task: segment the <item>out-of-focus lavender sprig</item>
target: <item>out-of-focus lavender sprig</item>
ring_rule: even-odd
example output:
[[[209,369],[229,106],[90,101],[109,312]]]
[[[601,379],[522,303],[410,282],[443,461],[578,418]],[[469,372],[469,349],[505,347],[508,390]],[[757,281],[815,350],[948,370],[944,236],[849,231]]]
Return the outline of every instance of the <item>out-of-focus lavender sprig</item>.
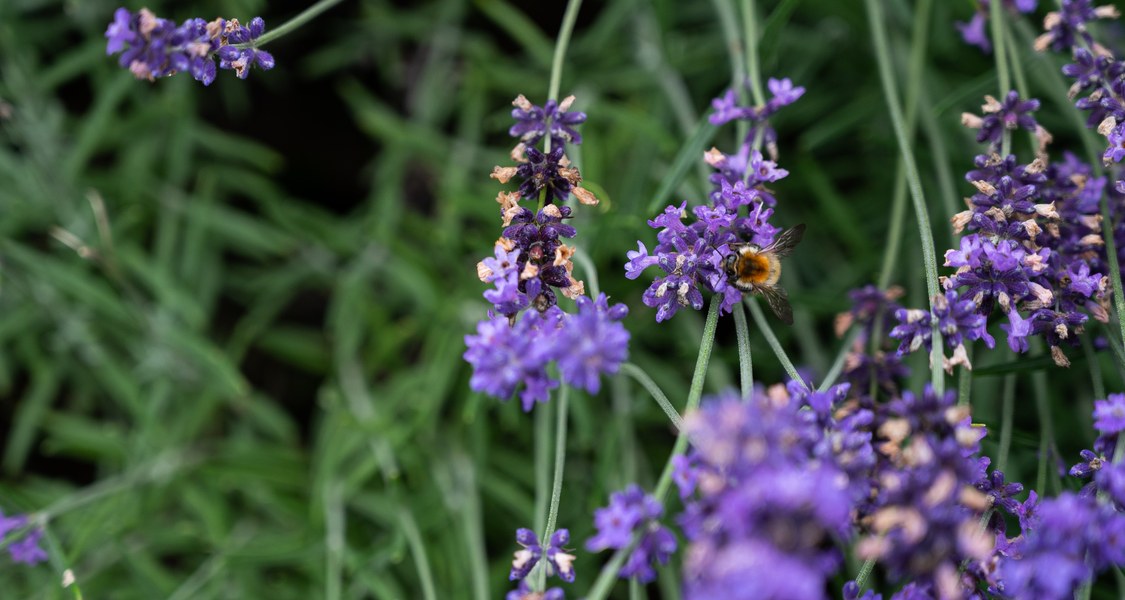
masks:
[[[824,599],[825,580],[840,566],[840,556],[829,541],[849,538],[855,491],[850,473],[859,473],[873,463],[869,435],[847,440],[847,427],[834,442],[825,435],[825,428],[835,428],[829,407],[846,393],[846,388],[815,395],[795,396],[789,390],[803,392],[803,385],[786,389],[780,385],[766,390],[757,386],[751,398],[744,399],[730,393],[705,401],[700,409],[684,417],[693,450],[679,467],[676,480],[686,504],[679,521],[689,542],[684,561],[686,598]],[[852,458],[838,463],[837,456]]]
[[[656,577],[655,565],[665,565],[677,547],[676,536],[659,522],[664,512],[662,504],[653,496],[645,493],[639,486],[632,484],[622,491],[611,494],[609,505],[595,511],[593,519],[598,533],[586,541],[586,550],[596,552],[608,549],[624,550],[630,547],[634,535],[638,538],[618,574],[623,578],[635,577],[641,583],[653,581]]]
[[[28,516],[19,514],[6,517],[0,509],[0,542],[5,542],[10,556],[14,562],[32,565],[46,561],[48,557],[47,553],[38,545],[43,535],[43,527],[34,527],[21,538],[13,541],[9,536],[18,532],[29,525]]]
[[[220,18],[209,22],[199,18],[188,19],[178,26],[172,21],[157,17],[145,7],[134,13],[125,8],[118,8],[105,33],[107,39],[106,54],[110,55],[120,52],[119,65],[127,68],[139,79],[153,80],[180,72],[187,72],[205,85],[210,85],[216,77],[215,58],[219,58],[219,68],[234,70],[238,78],[245,79],[253,66],[266,71],[275,67],[275,60],[270,53],[257,49],[254,45],[265,29],[264,19],[255,16],[245,27],[236,19],[227,20]]]
[[[703,291],[722,295],[721,310],[728,314],[741,299],[742,293],[728,282],[722,266],[732,243],[750,243],[765,247],[781,230],[770,223],[776,199],[766,185],[787,177],[788,171],[776,166],[776,135],[767,118],[804,95],[804,87],[795,86],[788,78],[779,80],[771,78],[767,83],[772,97],[761,106],[740,106],[735,90],[728,90],[712,102],[713,113],[709,117],[711,124],[720,125],[737,120],[748,121],[750,127],[737,152],[727,155],[712,147],[703,158],[715,171],[710,178],[712,185],[709,204],[692,207],[690,223],[687,202],[668,206],[663,213],[648,222],[649,226],[658,230],[657,243],[651,254],[643,242],[638,241],[638,249],[627,253],[626,278],[637,279],[648,267],[657,266],[665,273],[653,281],[642,297],[646,305],[657,309],[656,320],[660,322],[669,319],[681,308],[703,309]],[[756,146],[765,143],[771,159],[766,159]]]
[[[518,391],[525,411],[530,411],[537,402],[547,402],[551,390],[563,382],[595,394],[601,389],[601,375],[615,373],[627,357],[629,334],[621,322],[628,312],[625,304],[610,305],[604,293],[593,299],[585,295],[585,285],[573,275],[575,248],[562,242],[577,235],[577,230],[567,222],[573,215],[572,207],[561,204],[573,195],[580,204],[597,204],[597,199],[581,185],[581,174],[565,157],[566,143],[580,143],[581,137],[574,128],[586,120],[585,113],[568,111],[575,98],[571,97],[538,108],[521,95],[514,102],[513,116],[517,122],[508,133],[521,140],[510,154],[518,166],[495,167],[491,176],[502,184],[518,181],[518,191],[501,191],[497,198],[503,230],[491,256],[476,265],[479,279],[494,286],[483,293],[492,306],[487,318],[478,323],[476,335],[466,335],[464,359],[474,367],[469,387],[505,401]],[[558,305],[558,294],[577,301],[576,313],[564,312]],[[551,152],[543,152],[531,145],[548,138],[553,142]],[[520,203],[530,200],[538,203],[534,210]],[[557,365],[557,376],[551,372],[550,365]]]
[[[990,53],[992,49],[992,44],[988,34],[988,22],[991,0],[979,0],[976,11],[971,19],[967,22],[955,22],[956,27],[961,33],[963,41],[967,44],[979,47],[984,53]],[[1002,0],[1002,5],[1007,9],[1021,13],[1031,13],[1036,10],[1038,0]]]

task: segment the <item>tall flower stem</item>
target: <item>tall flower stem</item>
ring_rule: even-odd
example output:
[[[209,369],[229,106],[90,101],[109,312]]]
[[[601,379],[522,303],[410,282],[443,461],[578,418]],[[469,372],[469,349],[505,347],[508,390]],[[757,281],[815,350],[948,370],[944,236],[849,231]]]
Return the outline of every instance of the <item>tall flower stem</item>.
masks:
[[[297,29],[329,9],[342,2],[344,0],[321,0],[300,13],[280,26],[264,33],[254,41],[254,46],[260,47]]]
[[[569,386],[562,384],[556,403],[557,407],[554,460],[554,474],[546,527],[540,539],[547,545],[555,529],[560,499],[566,452]],[[545,589],[547,573],[545,567],[539,571],[540,589]]]
[[[688,397],[683,414],[688,415],[700,404],[706,373],[714,343],[718,320],[721,297],[717,294],[712,297],[708,311]],[[682,428],[678,434],[675,444],[654,491],[655,498],[659,501],[663,501],[671,483],[674,459],[686,451],[688,440],[686,433]]]
[[[740,0],[743,26],[743,41],[746,58],[748,82],[755,105],[762,106],[766,102],[761,84],[760,69],[757,45],[757,25],[756,4],[755,0]]]
[[[927,206],[916,161],[908,137],[901,107],[898,101],[881,11],[876,0],[864,0],[870,28],[874,39],[876,56],[885,99],[890,113],[892,123],[905,166],[909,187],[914,205],[924,258],[927,289],[932,311],[933,299],[941,292],[938,283],[936,254]],[[932,330],[931,379],[935,392],[941,395],[944,391],[944,373],[942,369],[942,336],[935,319]]]
[[[920,94],[925,68],[925,62],[932,0],[921,0],[915,10],[915,18],[912,27],[910,54],[905,96],[906,104],[905,124],[908,138],[912,138],[915,132]],[[891,224],[888,233],[882,266],[877,285],[880,290],[886,290],[893,276],[899,254],[899,246],[903,237],[902,230],[904,226],[907,188],[905,167],[901,159],[897,171],[891,213]]]
[[[562,65],[573,30],[582,0],[569,0],[555,45],[548,94],[548,100],[557,99],[561,82]],[[550,136],[546,136],[547,150],[550,151]]]
[[[749,335],[744,306],[740,303],[733,308],[733,312],[738,350],[740,374],[740,388],[742,400],[746,401],[750,398],[753,386],[753,370]]]
[[[992,2],[990,6],[990,24],[994,50],[999,90],[1001,100],[1006,96],[1011,87],[1008,69],[1007,49],[1002,2]],[[1010,152],[1010,133],[1006,128],[1002,134],[1001,156],[1007,156]]]
[[[628,375],[633,378],[645,388],[653,397],[656,402],[669,418],[678,431],[683,429],[683,422],[682,418],[673,406],[665,394],[647,373],[640,367],[632,363],[623,363],[620,368],[621,373]]]

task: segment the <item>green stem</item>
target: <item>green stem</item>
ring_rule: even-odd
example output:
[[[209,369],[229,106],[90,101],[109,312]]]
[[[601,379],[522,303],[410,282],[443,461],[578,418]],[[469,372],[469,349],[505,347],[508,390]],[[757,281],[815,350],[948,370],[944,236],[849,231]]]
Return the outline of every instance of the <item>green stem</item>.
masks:
[[[905,116],[907,137],[912,139],[915,133],[919,101],[925,69],[925,60],[932,0],[921,0],[916,9],[912,32],[909,63],[906,86],[906,112]],[[903,237],[902,231],[905,220],[907,188],[905,166],[900,158],[897,170],[891,212],[891,224],[888,232],[882,267],[877,285],[880,290],[886,290],[893,276],[897,260],[900,254],[899,248]]]
[[[550,412],[542,406],[540,410],[535,411],[535,436],[534,461],[536,477],[535,496],[535,530],[542,531],[546,528],[547,515],[549,499],[548,493],[550,482],[548,473],[550,438]]]
[[[628,375],[633,378],[644,387],[653,397],[661,408],[673,423],[677,430],[683,430],[683,420],[664,393],[650,376],[640,367],[633,363],[623,363],[620,368],[622,373]]]
[[[746,73],[745,59],[741,50],[737,27],[737,14],[732,0],[712,0],[718,14],[731,65],[731,85],[738,96],[741,104],[746,103],[744,80]]]
[[[688,415],[699,405],[702,395],[709,360],[714,344],[715,334],[717,327],[721,299],[720,295],[714,295],[711,300],[693,376],[686,405],[683,414]],[[685,430],[681,429],[678,434],[672,452],[667,461],[654,492],[655,499],[662,502],[670,486],[674,459],[686,451],[688,440]]]
[[[548,94],[548,100],[557,99],[561,82],[562,65],[570,39],[572,35],[577,16],[582,0],[569,0],[556,42],[552,63]],[[545,136],[547,140],[547,150],[550,151],[550,136]]]
[[[744,306],[740,302],[733,310],[739,359],[741,392],[742,401],[748,401],[751,395],[753,387],[753,371],[750,342]]]
[[[748,297],[744,301],[749,307],[753,318],[758,328],[762,333],[790,378],[798,382],[804,383],[792,362],[788,357],[769,324],[764,313],[758,304],[757,299],[753,297]]]
[[[566,451],[569,386],[563,384],[556,402],[558,409],[556,420],[554,473],[550,503],[546,527],[541,538],[542,544],[548,544],[551,536],[555,529],[560,500]],[[545,567],[540,572],[540,589],[544,591],[547,573]]]
[[[1004,35],[1010,54],[1010,60],[1017,90],[1021,97],[1025,99],[1030,98],[1030,94],[1019,51],[1015,41],[1015,37],[1008,29],[1005,23],[1004,30]],[[1033,153],[1038,151],[1038,141],[1035,131],[1028,132]]]
[[[321,0],[277,28],[263,34],[253,42],[253,46],[261,48],[270,42],[283,36],[297,29],[329,9],[343,1],[344,0]]]
[[[424,600],[437,600],[437,596],[431,568],[426,553],[426,548],[412,512],[404,508],[400,510],[399,516],[408,545],[414,558],[422,586]]]
[[[1000,96],[1001,102],[1011,88],[1008,69],[1007,46],[1005,39],[1004,16],[1002,12],[1002,2],[990,3],[990,23],[996,65]],[[1007,150],[1001,155],[1006,156]]]
[[[853,326],[851,330],[845,337],[843,344],[832,365],[818,389],[821,392],[825,391],[834,384],[842,371],[849,351],[855,342],[862,330],[858,327]]]
[[[863,564],[860,569],[860,570],[855,579],[859,591],[862,592],[865,588],[867,581],[873,570],[876,560],[875,558],[868,558]]]
[[[905,166],[909,187],[915,210],[923,254],[928,294],[932,309],[933,299],[941,292],[938,283],[936,254],[927,206],[916,162],[907,134],[901,107],[898,100],[882,16],[876,0],[865,0],[866,10],[875,45],[875,49],[884,95],[891,117],[892,123]],[[935,320],[932,331],[931,378],[935,392],[941,395],[944,391],[944,372],[942,368],[942,336]]]
[[[610,559],[603,567],[599,573],[598,577],[585,598],[587,600],[603,600],[608,594],[616,580],[619,572],[626,559],[633,549],[632,543],[630,546],[617,550]]]
[[[757,29],[755,0],[740,0],[742,12],[743,26],[743,39],[748,71],[747,76],[755,106],[763,106],[766,102],[761,84],[760,69],[757,48]]]

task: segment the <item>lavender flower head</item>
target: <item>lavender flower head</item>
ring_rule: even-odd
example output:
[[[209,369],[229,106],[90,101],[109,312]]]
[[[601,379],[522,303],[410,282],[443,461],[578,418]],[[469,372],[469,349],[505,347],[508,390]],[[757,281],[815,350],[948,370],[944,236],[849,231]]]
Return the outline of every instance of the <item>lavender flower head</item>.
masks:
[[[7,549],[13,562],[33,565],[47,560],[48,555],[39,545],[43,532],[42,527],[36,527],[27,532],[21,539],[13,541],[9,535],[27,527],[29,523],[28,517],[24,515],[5,516],[0,510],[0,541],[8,544]]]
[[[622,491],[611,494],[609,506],[595,510],[594,517],[597,534],[586,542],[586,550],[597,552],[607,549],[623,549],[629,547],[634,536],[639,536],[637,542],[618,574],[623,578],[636,577],[641,583],[655,580],[654,564],[666,564],[678,545],[675,536],[657,520],[663,515],[663,507],[657,499],[647,494],[638,486],[634,484]]]
[[[514,179],[520,182],[518,191],[501,191],[497,197],[503,229],[491,255],[477,264],[478,279],[493,286],[482,294],[492,307],[486,319],[477,324],[477,334],[465,336],[466,350],[463,356],[473,369],[469,387],[505,401],[518,391],[525,411],[549,399],[550,391],[564,382],[594,394],[600,390],[602,374],[613,374],[627,358],[629,334],[621,322],[628,312],[624,304],[610,305],[604,293],[593,299],[586,296],[584,283],[573,275],[575,248],[563,242],[577,235],[577,230],[567,222],[573,215],[572,207],[559,204],[574,195],[581,204],[594,204],[598,200],[580,185],[581,175],[565,158],[565,143],[579,143],[581,138],[573,128],[585,120],[585,114],[567,112],[573,98],[539,108],[520,95],[513,115],[517,120],[510,133],[523,139],[511,153],[519,167],[496,167],[490,175],[504,185]],[[577,301],[577,313],[565,313],[558,305],[558,295]],[[546,139],[555,143],[548,154],[526,144]],[[535,211],[520,204],[527,199],[539,200]],[[558,366],[558,379],[548,371],[552,363]]]
[[[171,21],[157,17],[145,7],[134,13],[119,7],[105,33],[107,39],[106,54],[110,55],[120,52],[119,65],[127,68],[139,79],[153,80],[180,72],[189,72],[193,78],[209,86],[216,77],[215,57],[219,58],[219,68],[233,70],[240,79],[246,79],[252,66],[267,71],[276,65],[272,54],[255,48],[255,42],[264,31],[265,25],[261,17],[254,17],[247,26],[241,25],[237,19],[226,20],[221,18],[210,22],[197,18],[185,20],[179,27]]]
[[[772,97],[762,106],[739,106],[736,92],[729,90],[712,102],[714,111],[708,119],[717,126],[735,120],[746,120],[752,124],[737,153],[727,155],[714,148],[705,154],[705,161],[716,170],[710,178],[713,185],[709,204],[692,207],[689,214],[686,200],[679,205],[669,205],[664,212],[647,223],[657,231],[657,243],[651,254],[643,242],[638,241],[638,250],[627,252],[626,277],[634,280],[650,267],[659,267],[664,273],[655,278],[642,297],[644,304],[657,309],[656,322],[668,320],[683,308],[702,309],[704,291],[722,296],[720,310],[728,314],[741,299],[742,293],[729,283],[722,267],[725,257],[731,253],[730,244],[749,243],[764,247],[773,241],[780,229],[770,223],[776,199],[766,186],[787,176],[789,172],[776,164],[776,148],[771,140],[775,137],[767,122],[768,117],[800,98],[805,90],[786,79],[770,79],[768,83]],[[767,160],[755,145],[759,132],[770,148],[772,160]]]
[[[1065,491],[1060,497],[1043,501],[1038,509],[1038,524],[1025,533],[1013,553],[1020,557],[1001,561],[998,574],[1006,596],[1016,598],[1034,598],[1046,600],[1060,600],[1074,597],[1075,589],[1092,578],[1095,574],[1113,565],[1121,566],[1125,561],[1125,515],[1089,497],[1081,497]]]
[[[956,22],[955,25],[962,35],[963,41],[967,44],[979,47],[985,53],[991,53],[991,42],[988,36],[988,22],[991,0],[979,0],[978,8],[968,23]],[[1037,4],[1037,0],[1002,0],[1002,4],[1005,8],[1027,14],[1035,11]]]
[[[793,599],[824,598],[825,581],[841,564],[830,540],[848,537],[852,505],[846,476],[832,461],[815,458],[822,431],[813,411],[799,411],[799,402],[792,400],[782,387],[767,392],[758,387],[752,397],[744,400],[731,393],[704,402],[701,409],[686,416],[685,425],[693,447],[693,488],[680,521],[690,543],[685,556],[685,598]]]
[[[551,535],[548,547],[545,553],[540,545],[537,535],[530,529],[521,528],[516,531],[516,541],[523,548],[515,552],[509,577],[511,581],[524,580],[545,554],[547,560],[545,567],[549,575],[556,575],[565,582],[573,582],[575,574],[572,564],[576,556],[565,552],[564,546],[569,542],[569,530],[560,528]]]
[[[978,312],[978,304],[971,299],[961,299],[955,290],[947,290],[944,294],[934,297],[930,311],[914,309],[898,309],[895,314],[898,324],[890,332],[890,337],[902,340],[897,353],[900,357],[915,351],[924,346],[928,352],[932,345],[932,325],[935,320],[945,345],[953,351],[953,358],[942,357],[945,370],[951,374],[954,365],[960,364],[971,370],[971,366],[964,343],[964,339],[974,340],[983,339],[989,348],[995,347],[995,339],[986,331],[987,318]]]

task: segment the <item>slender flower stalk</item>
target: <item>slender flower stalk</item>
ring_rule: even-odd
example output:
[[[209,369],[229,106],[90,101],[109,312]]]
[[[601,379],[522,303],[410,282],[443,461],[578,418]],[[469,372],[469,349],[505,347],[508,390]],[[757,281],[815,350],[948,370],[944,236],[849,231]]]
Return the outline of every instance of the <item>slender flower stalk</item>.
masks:
[[[882,14],[875,0],[865,0],[866,11],[875,46],[875,51],[885,98],[906,171],[909,188],[914,205],[922,247],[928,295],[931,299],[939,295],[936,254],[928,210],[911,144],[907,135],[901,108],[898,102],[883,23]],[[935,322],[932,327],[933,349],[931,356],[931,382],[938,394],[944,390],[940,343],[942,335]]]

